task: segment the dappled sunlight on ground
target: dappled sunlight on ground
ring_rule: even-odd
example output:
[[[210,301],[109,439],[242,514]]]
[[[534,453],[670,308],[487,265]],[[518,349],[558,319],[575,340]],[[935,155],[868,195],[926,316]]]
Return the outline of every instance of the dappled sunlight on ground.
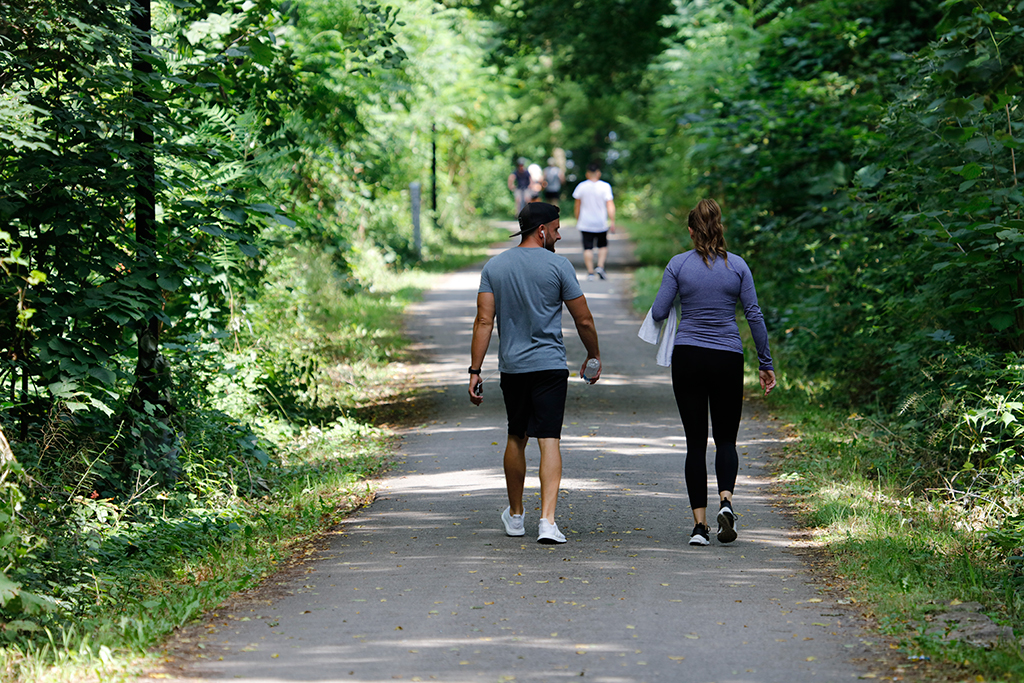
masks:
[[[684,477],[686,442],[674,401],[669,370],[655,365],[655,349],[635,336],[640,322],[629,308],[626,244],[616,235],[606,281],[580,281],[599,327],[604,375],[595,386],[570,379],[561,442],[563,465],[555,518],[568,543],[555,546],[536,543],[540,511],[539,450],[534,439],[527,448],[524,536],[507,537],[499,515],[508,504],[502,465],[506,439],[505,411],[498,382],[495,337],[483,367],[484,401],[478,408],[469,402],[466,373],[479,272],[471,269],[450,275],[408,314],[421,365],[409,365],[420,422],[405,429],[390,473],[381,481],[375,502],[337,527],[313,562],[282,583],[287,597],[203,625],[202,675],[259,682],[436,680],[451,683],[586,681],[636,683],[649,680],[730,683],[783,683],[855,679],[858,670],[846,661],[857,650],[853,617],[817,586],[794,549],[794,532],[770,496],[769,452],[785,442],[755,401],[746,401],[737,445],[741,461],[734,494],[739,537],[725,545],[715,539],[717,504],[713,438],[708,447],[710,547],[688,546],[693,520]],[[570,372],[575,374],[585,355],[568,314],[562,323]],[[578,235],[570,227],[558,247],[581,273]]]

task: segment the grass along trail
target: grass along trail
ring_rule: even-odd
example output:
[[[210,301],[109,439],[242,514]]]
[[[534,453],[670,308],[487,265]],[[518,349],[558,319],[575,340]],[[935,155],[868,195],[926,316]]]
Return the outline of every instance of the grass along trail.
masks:
[[[685,442],[672,395],[668,370],[654,365],[654,349],[635,337],[639,323],[628,304],[630,252],[625,234],[612,240],[608,280],[582,283],[598,324],[605,369],[597,386],[571,379],[563,438],[564,469],[557,521],[570,542],[563,546],[541,546],[534,541],[539,510],[530,508],[529,497],[539,498],[536,445],[528,449],[527,537],[505,537],[498,516],[506,504],[501,462],[504,439],[504,413],[496,377],[487,380],[484,405],[475,409],[465,395],[465,374],[479,269],[471,268],[446,277],[408,312],[408,329],[425,361],[413,370],[423,388],[424,422],[405,430],[396,465],[381,485],[376,501],[344,522],[301,568],[279,578],[274,596],[211,613],[187,635],[204,647],[169,669],[179,680],[324,681],[438,680],[443,681],[546,681],[581,676],[600,681],[837,681],[881,674],[884,647],[867,635],[855,605],[809,572],[789,522],[772,501],[766,461],[783,438],[757,402],[747,402],[739,439],[741,466],[736,495],[740,537],[734,544],[691,549],[686,543],[692,524],[683,476]],[[582,270],[576,231],[565,227],[559,249]],[[584,352],[566,315],[569,365],[578,368]],[[496,339],[483,369],[485,378],[496,372]]]

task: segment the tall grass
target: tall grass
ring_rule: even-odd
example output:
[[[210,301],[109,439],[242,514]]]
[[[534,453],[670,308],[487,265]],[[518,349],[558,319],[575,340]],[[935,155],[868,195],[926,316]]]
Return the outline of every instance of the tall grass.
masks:
[[[991,649],[971,647],[958,641],[949,642],[930,629],[933,617],[957,604],[974,601],[984,606],[983,612],[997,623],[1012,626],[1019,635],[1024,629],[1024,579],[1022,575],[1020,539],[998,539],[1002,518],[992,512],[1010,503],[1006,492],[1020,503],[1020,474],[1013,489],[1009,470],[984,485],[975,479],[972,499],[957,494],[960,486],[951,477],[941,485],[922,488],[920,473],[907,466],[886,426],[857,414],[836,412],[798,392],[782,392],[771,401],[772,412],[795,425],[800,440],[777,455],[775,465],[779,481],[803,523],[814,530],[819,546],[840,576],[850,584],[850,592],[884,632],[895,638],[916,668],[971,681],[1020,680],[1024,675],[1024,660],[1019,642],[1006,642]],[[932,471],[927,481],[943,480]]]
[[[355,269],[341,271],[329,254],[296,247],[278,255],[260,292],[237,302],[237,326],[228,334],[204,334],[200,325],[167,343],[178,407],[173,419],[179,473],[163,484],[155,473],[137,465],[132,489],[110,498],[103,492],[110,445],[76,441],[74,428],[55,414],[49,452],[20,484],[19,521],[25,539],[42,538],[45,543],[15,548],[19,559],[6,572],[25,590],[23,602],[6,601],[1,615],[8,628],[0,630],[0,681],[23,682],[127,679],[141,666],[139,658],[161,637],[242,589],[251,588],[276,571],[297,548],[373,497],[373,479],[387,467],[392,439],[388,426],[401,421],[406,388],[396,379],[392,363],[405,358],[401,311],[443,272],[482,258],[483,247],[498,236],[482,228],[474,240],[454,241],[415,268],[399,269],[368,253]],[[32,595],[50,602],[32,608]],[[73,463],[70,471],[46,463]]]

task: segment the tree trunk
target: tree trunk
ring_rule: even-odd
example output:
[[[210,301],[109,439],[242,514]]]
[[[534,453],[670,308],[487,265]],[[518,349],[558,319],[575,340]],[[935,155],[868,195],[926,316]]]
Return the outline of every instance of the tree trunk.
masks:
[[[153,118],[149,105],[151,101],[139,76],[148,76],[152,74],[152,66],[145,58],[151,51],[151,9],[150,0],[136,0],[132,15],[133,25],[138,33],[133,59],[133,70],[136,75],[133,96],[140,109],[133,133],[133,139],[136,146],[135,174],[136,192],[134,212],[135,216],[135,229],[139,261],[154,260],[156,249],[155,220],[155,169],[152,128]],[[144,386],[151,382],[159,349],[160,324],[154,311],[138,333],[138,361],[136,377],[136,389],[143,395],[152,394],[152,388]]]

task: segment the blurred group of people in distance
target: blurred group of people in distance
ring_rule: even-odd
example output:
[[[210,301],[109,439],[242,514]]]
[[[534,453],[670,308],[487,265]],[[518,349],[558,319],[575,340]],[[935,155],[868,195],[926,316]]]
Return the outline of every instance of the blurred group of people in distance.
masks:
[[[527,160],[521,157],[517,160],[515,170],[508,176],[508,189],[513,192],[515,203],[515,213],[517,217],[526,203],[542,201],[557,205],[560,200],[565,183],[565,164],[564,159],[560,162],[556,155],[562,150],[556,150],[553,156],[549,157],[547,166],[543,168],[537,163],[531,163],[527,166]]]
[[[572,192],[574,203],[574,216],[583,241],[583,251],[588,280],[607,279],[605,265],[608,253],[608,234],[615,232],[615,207],[611,185],[601,179],[602,173],[599,163],[593,162],[587,165],[586,179],[578,184]],[[542,169],[537,163],[527,165],[527,160],[521,157],[517,159],[515,169],[508,177],[508,189],[513,192],[517,219],[521,217],[523,208],[533,202],[545,202],[558,207],[566,180],[565,174],[566,162],[564,150],[556,148],[548,160],[548,166]]]

